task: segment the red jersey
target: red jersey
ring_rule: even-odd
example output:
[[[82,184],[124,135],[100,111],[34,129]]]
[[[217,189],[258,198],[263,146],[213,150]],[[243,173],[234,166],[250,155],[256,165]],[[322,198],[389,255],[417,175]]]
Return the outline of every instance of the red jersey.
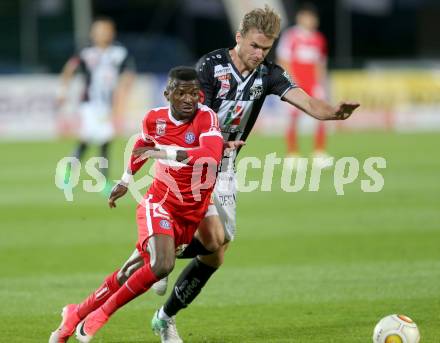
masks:
[[[289,62],[290,66],[290,71],[293,77],[300,87],[310,94],[315,86],[319,86],[319,82],[317,72],[317,65],[325,61],[327,54],[327,46],[325,37],[319,31],[311,32],[307,31],[295,25],[283,32],[277,47],[277,54],[278,58]]]
[[[153,194],[156,199],[162,199],[161,204],[174,218],[192,222],[200,222],[203,218],[209,203],[210,197],[215,184],[217,167],[223,153],[223,138],[219,129],[217,115],[209,107],[199,104],[199,108],[192,120],[179,121],[172,116],[169,107],[155,108],[148,112],[143,119],[142,128],[142,137],[135,143],[135,148],[143,146],[180,150],[187,150],[188,158],[185,163],[169,160],[157,160],[155,177],[146,195]],[[132,156],[130,162],[130,168],[133,175],[146,161],[134,162],[139,158]]]

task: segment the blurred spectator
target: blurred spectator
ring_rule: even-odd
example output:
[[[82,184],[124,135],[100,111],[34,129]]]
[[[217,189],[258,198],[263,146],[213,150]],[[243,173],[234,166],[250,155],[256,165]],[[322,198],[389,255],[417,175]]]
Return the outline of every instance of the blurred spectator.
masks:
[[[80,160],[90,144],[97,144],[100,148],[100,155],[108,161],[108,155],[109,145],[115,134],[115,131],[120,129],[122,125],[122,116],[125,110],[127,97],[134,78],[134,61],[125,47],[114,42],[116,32],[115,25],[112,19],[105,17],[100,17],[93,22],[90,33],[92,45],[83,49],[79,53],[68,60],[64,67],[61,75],[62,85],[58,98],[59,106],[64,103],[68,87],[77,69],[84,75],[85,83],[85,89],[79,111],[80,116],[79,143],[72,155]],[[65,182],[69,179],[72,166],[70,164],[65,173]],[[107,178],[109,168],[103,168],[103,174]],[[108,182],[105,192],[109,191],[112,186]]]
[[[325,37],[318,30],[319,22],[319,18],[317,10],[313,4],[305,3],[299,9],[296,16],[296,25],[284,31],[281,37],[276,51],[278,62],[294,79],[297,84],[306,92],[313,97],[321,99],[325,98],[324,86],[327,78],[327,45]],[[298,122],[300,111],[294,107],[289,107],[291,114],[289,123],[286,134],[287,155],[296,156],[299,154],[299,149],[297,136]],[[322,121],[318,121],[315,135],[314,154],[318,157],[326,157],[325,146],[326,140],[325,123]]]

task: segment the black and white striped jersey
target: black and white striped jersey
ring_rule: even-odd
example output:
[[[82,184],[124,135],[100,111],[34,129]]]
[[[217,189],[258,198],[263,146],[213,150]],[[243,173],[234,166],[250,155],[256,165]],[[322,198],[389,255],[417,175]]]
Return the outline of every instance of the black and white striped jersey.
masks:
[[[85,81],[86,85],[84,94],[83,101],[104,105],[111,108],[113,91],[114,91],[118,83],[120,75],[125,71],[135,71],[134,62],[128,51],[124,46],[118,44],[114,44],[104,49],[94,46],[83,48],[77,57],[80,69],[85,76]]]
[[[210,107],[218,114],[220,127],[225,141],[240,140],[246,140],[256,121],[266,97],[271,94],[277,95],[281,98],[290,89],[297,87],[286,72],[279,66],[266,60],[258,67],[245,77],[242,76],[233,63],[228,48],[213,51],[201,57],[197,64],[197,71],[204,96],[203,103]]]

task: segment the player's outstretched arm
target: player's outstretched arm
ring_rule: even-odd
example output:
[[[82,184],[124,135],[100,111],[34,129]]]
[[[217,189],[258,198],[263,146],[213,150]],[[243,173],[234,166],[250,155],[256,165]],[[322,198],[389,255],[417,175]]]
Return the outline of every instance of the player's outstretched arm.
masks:
[[[64,66],[61,73],[60,78],[61,83],[58,91],[57,98],[56,102],[59,107],[63,106],[66,99],[66,95],[68,90],[69,85],[73,78],[76,71],[80,64],[80,58],[76,56],[69,59]]]
[[[360,106],[360,103],[350,102],[342,102],[335,107],[324,101],[311,97],[300,88],[295,88],[288,91],[283,97],[287,102],[295,106],[311,116],[319,120],[344,120],[350,117],[354,110]]]

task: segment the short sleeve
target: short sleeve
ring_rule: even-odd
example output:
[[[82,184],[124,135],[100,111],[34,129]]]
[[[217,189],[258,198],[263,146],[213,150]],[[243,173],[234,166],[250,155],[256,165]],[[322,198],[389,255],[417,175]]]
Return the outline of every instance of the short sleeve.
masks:
[[[79,53],[70,57],[67,62],[67,65],[72,66],[75,70],[80,72],[83,73],[86,71],[86,67],[85,62],[80,53]]]
[[[146,142],[151,142],[150,135],[151,129],[149,121],[149,114],[152,112],[150,111],[146,113],[142,121],[142,128],[141,133],[142,139]]]
[[[130,72],[134,73],[136,70],[136,65],[133,56],[131,56],[128,52],[121,64],[119,72],[121,73],[126,72]]]
[[[298,87],[285,70],[279,66],[275,64],[273,64],[269,74],[268,85],[268,93],[278,95],[281,99],[285,93],[291,89]]]

